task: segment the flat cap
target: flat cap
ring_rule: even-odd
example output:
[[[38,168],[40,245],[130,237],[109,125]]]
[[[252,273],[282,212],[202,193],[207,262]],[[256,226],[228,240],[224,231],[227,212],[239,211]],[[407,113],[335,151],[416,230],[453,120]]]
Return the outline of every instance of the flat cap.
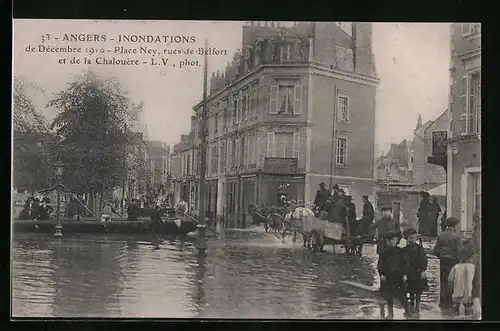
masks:
[[[403,235],[406,239],[407,238],[412,235],[417,233],[417,230],[413,228],[409,228],[405,230],[404,229]]]
[[[402,235],[401,232],[397,231],[392,232],[392,231],[387,233],[382,237],[387,240],[391,240],[391,239],[396,237],[400,239],[401,239]]]

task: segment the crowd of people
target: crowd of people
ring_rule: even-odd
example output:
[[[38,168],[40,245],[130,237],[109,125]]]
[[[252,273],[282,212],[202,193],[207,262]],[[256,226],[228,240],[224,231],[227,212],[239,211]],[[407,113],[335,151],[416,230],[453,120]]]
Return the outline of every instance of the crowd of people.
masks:
[[[22,209],[17,217],[22,220],[49,220],[50,216],[54,209],[49,205],[50,199],[48,198],[30,197],[25,202]]]
[[[340,189],[336,183],[331,191],[326,188],[324,183],[322,182],[314,200],[315,212],[320,219],[327,220],[330,222],[337,222],[348,226],[351,235],[361,235],[369,233],[371,228],[370,227],[375,217],[374,208],[367,195],[362,197],[363,209],[362,216],[358,221],[356,213],[356,206],[351,196],[345,194],[344,190]]]
[[[426,273],[427,267],[427,255],[423,247],[420,233],[414,228],[410,227],[403,231],[399,220],[393,217],[392,206],[380,206],[380,219],[374,221],[375,216],[374,209],[367,196],[363,196],[363,214],[360,220],[356,220],[355,207],[351,197],[347,195],[335,185],[332,192],[321,183],[314,202],[318,216],[331,222],[349,223],[352,233],[368,231],[372,229],[377,229],[377,253],[379,257],[377,267],[380,277],[380,292],[386,303],[381,309],[381,315],[390,319],[394,316],[394,299],[399,300],[402,304],[407,317],[420,317],[420,301],[422,293],[428,289]],[[476,214],[474,221],[476,231],[472,240],[464,237],[461,232],[459,219],[452,217],[446,218],[442,223],[442,231],[439,235],[433,250],[434,254],[440,261],[440,295],[439,306],[444,309],[453,311],[459,315],[480,315],[480,279],[479,236],[480,220]],[[437,219],[441,211],[436,199],[430,200],[427,192],[421,192],[422,201],[418,210],[419,225],[434,223],[435,227],[425,227],[429,235],[437,234]],[[406,239],[406,245],[401,247],[401,238]],[[387,317],[384,311],[387,306]]]

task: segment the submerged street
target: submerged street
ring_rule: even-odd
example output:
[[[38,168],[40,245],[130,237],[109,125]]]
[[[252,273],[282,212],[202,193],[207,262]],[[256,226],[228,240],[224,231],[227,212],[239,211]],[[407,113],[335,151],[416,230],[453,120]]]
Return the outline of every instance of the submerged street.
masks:
[[[294,244],[287,238],[285,242],[260,228],[242,230],[227,230],[221,237],[209,239],[207,254],[203,261],[198,258],[193,243],[187,240],[164,240],[158,249],[152,249],[149,237],[126,238],[118,236],[68,236],[59,241],[49,236],[16,233],[13,245],[13,257],[12,312],[14,317],[130,317],[184,318],[337,319],[379,319],[378,305],[359,296],[352,290],[339,283],[343,280],[352,280],[368,285],[378,286],[375,246],[365,246],[362,258],[345,256],[340,248],[334,256],[330,245],[325,253],[312,253],[302,248],[300,241]],[[423,295],[421,319],[443,319],[437,304],[439,281],[439,261],[429,255],[428,279],[431,290]],[[395,319],[403,319],[403,310],[395,310]]]

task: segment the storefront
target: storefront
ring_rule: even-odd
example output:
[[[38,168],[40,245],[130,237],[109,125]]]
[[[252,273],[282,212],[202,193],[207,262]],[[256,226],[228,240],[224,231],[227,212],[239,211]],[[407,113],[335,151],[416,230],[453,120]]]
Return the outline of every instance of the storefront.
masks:
[[[265,158],[264,170],[258,176],[258,188],[257,201],[258,205],[278,205],[282,196],[285,196],[287,201],[294,199],[298,202],[303,202],[304,198],[304,193],[305,175],[298,172],[297,162],[297,158]]]

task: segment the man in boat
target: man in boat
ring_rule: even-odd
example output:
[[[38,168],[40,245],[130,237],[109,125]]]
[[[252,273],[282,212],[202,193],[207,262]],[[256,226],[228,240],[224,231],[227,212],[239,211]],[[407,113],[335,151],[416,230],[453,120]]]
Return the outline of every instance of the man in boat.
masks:
[[[388,205],[384,205],[380,207],[381,214],[381,218],[372,225],[372,226],[378,230],[377,250],[377,254],[381,255],[386,247],[386,240],[383,238],[389,233],[401,233],[401,228],[399,222],[393,218],[392,207]]]
[[[331,194],[329,190],[325,188],[325,184],[326,183],[322,182],[319,185],[320,189],[317,191],[316,196],[314,202],[314,204],[316,208],[318,213],[324,210],[328,198]]]
[[[101,222],[105,224],[110,223],[111,221],[112,214],[116,214],[116,212],[111,205],[111,202],[106,202],[105,205],[102,210],[101,217]]]
[[[188,212],[188,206],[187,202],[186,202],[181,198],[179,203],[178,203],[176,207],[176,211],[183,215]]]
[[[53,209],[48,203],[50,202],[48,198],[44,198],[42,204],[39,208],[39,220],[49,220],[50,216],[50,213],[52,213]]]
[[[39,211],[40,203],[37,197],[35,197],[32,202],[31,204],[30,215],[32,220],[38,219],[39,217]]]
[[[128,204],[127,209],[127,220],[130,221],[138,221],[139,207],[136,200],[135,199],[131,199],[133,200]]]

